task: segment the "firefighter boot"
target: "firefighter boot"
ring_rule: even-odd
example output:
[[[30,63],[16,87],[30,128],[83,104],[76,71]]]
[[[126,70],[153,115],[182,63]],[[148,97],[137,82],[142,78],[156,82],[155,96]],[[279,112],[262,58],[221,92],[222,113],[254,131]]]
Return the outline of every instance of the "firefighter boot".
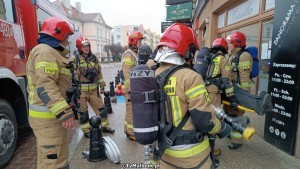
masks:
[[[89,121],[89,116],[88,111],[84,111],[86,112],[79,112],[79,117],[80,127],[84,134],[85,139],[86,138],[90,138]]]
[[[107,133],[114,134],[115,130],[111,128],[103,127],[102,126],[102,131]]]
[[[243,144],[233,143],[233,142],[229,144],[228,147],[229,149],[234,150],[239,149],[242,145]]]
[[[107,118],[108,114],[106,109],[107,108],[103,107],[99,109],[101,120],[102,118],[102,124],[101,122],[102,127],[102,131],[105,132],[112,134],[116,131],[109,126],[109,122]]]

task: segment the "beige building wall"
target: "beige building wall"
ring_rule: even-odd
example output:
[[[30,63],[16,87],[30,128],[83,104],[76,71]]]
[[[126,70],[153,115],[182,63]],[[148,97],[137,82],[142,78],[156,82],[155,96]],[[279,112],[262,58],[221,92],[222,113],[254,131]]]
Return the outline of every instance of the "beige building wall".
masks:
[[[148,44],[153,50],[156,47],[159,41],[160,37],[160,35],[153,32],[149,29],[144,29],[143,25],[138,26],[136,25],[120,25],[114,27],[113,35],[114,39],[114,43],[116,44],[120,43],[120,45],[124,47],[127,46],[128,46],[128,36],[134,31],[141,31],[145,36],[146,37],[143,41],[144,44]]]
[[[83,24],[82,35],[90,40],[91,44],[91,49],[93,52],[98,58],[98,59],[102,61],[102,60],[107,61],[108,54],[107,53],[104,49],[105,44],[106,45],[110,45],[112,43],[111,36],[111,27],[108,27],[104,25],[102,19],[101,21],[100,13],[93,21],[85,22],[83,22]]]
[[[97,34],[96,30],[97,31],[95,23],[89,22],[84,22],[83,25],[83,32],[82,32],[85,37],[95,37]]]

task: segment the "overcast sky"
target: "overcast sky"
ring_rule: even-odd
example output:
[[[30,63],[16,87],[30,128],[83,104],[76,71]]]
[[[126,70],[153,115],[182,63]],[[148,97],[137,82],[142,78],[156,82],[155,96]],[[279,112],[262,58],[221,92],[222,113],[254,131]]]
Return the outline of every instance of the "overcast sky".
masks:
[[[119,25],[138,25],[142,24],[145,28],[149,28],[156,33],[160,33],[161,29],[161,22],[166,20],[166,13],[165,0],[70,0],[72,6],[75,6],[75,2],[81,2],[81,6],[82,12],[87,13],[101,13],[105,21],[109,26],[113,27]]]

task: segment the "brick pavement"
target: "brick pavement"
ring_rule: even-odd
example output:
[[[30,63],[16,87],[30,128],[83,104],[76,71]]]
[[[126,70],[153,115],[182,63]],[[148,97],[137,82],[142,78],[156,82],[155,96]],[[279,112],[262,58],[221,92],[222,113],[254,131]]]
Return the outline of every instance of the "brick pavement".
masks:
[[[36,140],[33,132],[31,128],[29,127],[22,127],[18,129],[18,137],[16,151],[13,157],[8,165],[5,169],[36,169],[36,162],[37,158],[36,153],[37,155],[36,148]],[[70,144],[74,136],[78,130],[79,124],[77,124],[76,127],[69,132],[69,142]],[[72,147],[70,151],[74,151],[76,147],[72,150]],[[75,146],[77,146],[77,142],[76,144]],[[73,154],[72,152],[69,153]]]

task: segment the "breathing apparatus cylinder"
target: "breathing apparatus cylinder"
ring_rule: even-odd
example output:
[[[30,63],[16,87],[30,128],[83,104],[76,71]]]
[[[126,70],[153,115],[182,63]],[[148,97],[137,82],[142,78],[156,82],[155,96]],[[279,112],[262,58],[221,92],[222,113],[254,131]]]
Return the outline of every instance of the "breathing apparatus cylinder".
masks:
[[[203,79],[206,78],[207,74],[207,71],[212,60],[210,54],[210,49],[206,47],[202,47],[204,48],[200,48],[196,57],[195,56],[195,61],[194,68],[198,74],[202,75]]]
[[[156,102],[157,95],[156,84],[154,75],[154,71],[149,68],[148,66],[144,65],[139,65],[132,68],[130,74],[130,83],[131,93],[130,98],[132,103],[133,121],[133,129],[136,141],[143,145],[151,144],[157,140],[159,128],[158,119],[158,102]]]

